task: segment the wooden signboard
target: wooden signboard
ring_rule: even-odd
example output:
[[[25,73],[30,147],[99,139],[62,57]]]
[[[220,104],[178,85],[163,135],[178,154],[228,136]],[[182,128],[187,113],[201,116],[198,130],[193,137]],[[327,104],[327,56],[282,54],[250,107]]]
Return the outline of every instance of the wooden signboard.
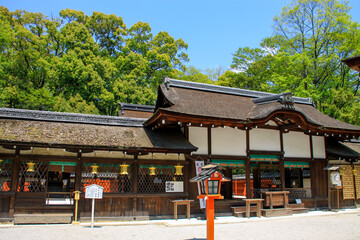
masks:
[[[356,198],[359,199],[360,199],[360,165],[354,165],[354,169],[356,170],[355,180],[356,194]]]
[[[342,165],[343,171],[342,179],[343,189],[343,199],[355,199],[354,184],[353,178],[352,167],[351,165]]]

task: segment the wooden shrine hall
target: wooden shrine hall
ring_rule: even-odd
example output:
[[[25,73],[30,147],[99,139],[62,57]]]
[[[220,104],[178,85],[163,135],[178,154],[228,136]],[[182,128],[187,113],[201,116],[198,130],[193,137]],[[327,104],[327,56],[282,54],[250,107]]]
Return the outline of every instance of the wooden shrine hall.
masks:
[[[276,204],[277,194],[284,200],[280,205],[300,204],[302,208],[336,208],[337,198],[339,207],[354,207],[360,203],[360,178],[359,151],[360,127],[336,120],[318,111],[311,99],[295,97],[290,93],[276,94],[183,81],[165,77],[158,90],[156,107],[122,103],[119,116],[107,116],[0,108],[0,221],[14,220],[16,224],[27,223],[41,223],[72,222],[74,215],[74,191],[81,191],[78,213],[80,222],[90,220],[91,200],[84,198],[85,187],[95,183],[103,187],[103,199],[96,201],[95,219],[104,221],[123,220],[141,220],[157,218],[173,218],[174,201],[188,199],[191,216],[200,216],[203,212],[197,199],[198,191],[197,185],[188,181],[197,175],[198,167],[210,163],[219,164],[221,172],[231,181],[223,183],[221,190],[224,199],[215,201],[216,214],[230,214],[235,207],[245,206],[243,199],[264,199],[264,206],[277,208]],[[186,212],[181,206],[177,212],[181,218]],[[269,205],[266,197],[271,197],[273,202]],[[47,216],[46,220],[36,217]]]

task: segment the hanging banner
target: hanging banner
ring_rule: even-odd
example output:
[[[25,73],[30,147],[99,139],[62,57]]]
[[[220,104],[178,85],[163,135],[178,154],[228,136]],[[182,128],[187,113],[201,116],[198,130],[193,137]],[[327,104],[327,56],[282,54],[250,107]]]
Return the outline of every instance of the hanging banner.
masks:
[[[197,175],[202,171],[201,169],[204,165],[204,161],[202,160],[200,161],[195,161],[195,165],[196,175]],[[205,199],[199,199],[200,207],[201,209],[205,209],[206,207],[206,203]],[[200,188],[198,183],[198,192],[200,196]]]
[[[343,192],[343,199],[355,199],[354,188],[354,183],[353,179],[352,166],[350,165],[342,165],[343,172],[342,176]]]
[[[355,175],[355,181],[356,197],[358,199],[360,199],[360,165],[354,165]]]

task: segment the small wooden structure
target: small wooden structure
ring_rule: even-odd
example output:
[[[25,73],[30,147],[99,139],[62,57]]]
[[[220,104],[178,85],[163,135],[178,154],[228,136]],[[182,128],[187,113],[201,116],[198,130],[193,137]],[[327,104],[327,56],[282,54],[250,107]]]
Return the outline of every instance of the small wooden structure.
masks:
[[[177,220],[178,218],[178,206],[181,205],[186,205],[186,215],[187,219],[190,219],[191,216],[190,211],[190,203],[195,200],[172,200],[172,201],[174,204],[174,219]]]

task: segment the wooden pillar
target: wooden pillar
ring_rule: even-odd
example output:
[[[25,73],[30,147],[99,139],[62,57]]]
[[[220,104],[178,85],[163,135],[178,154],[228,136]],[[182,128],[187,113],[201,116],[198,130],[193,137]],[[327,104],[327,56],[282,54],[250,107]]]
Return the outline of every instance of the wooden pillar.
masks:
[[[280,145],[281,155],[279,157],[279,167],[280,173],[281,185],[281,189],[284,191],[286,189],[285,180],[285,175],[284,158],[284,149],[283,138],[283,134],[282,130],[279,131],[280,141]]]
[[[14,194],[10,196],[9,211],[9,217],[12,218],[14,214],[15,206],[16,195],[19,177],[20,167],[20,161],[19,157],[20,153],[20,149],[16,148],[15,153],[15,157],[13,161],[13,166],[11,178],[11,183],[10,192]]]
[[[137,202],[138,184],[138,176],[139,168],[138,159],[138,155],[134,155],[133,172],[133,214],[134,220],[136,220],[137,212]]]
[[[187,195],[188,196],[189,196],[190,186],[190,168],[189,170],[190,166],[190,161],[185,157],[185,153],[184,152],[185,161],[186,163],[184,167],[184,179],[185,183],[184,186],[184,190]]]
[[[250,151],[249,142],[250,138],[249,134],[249,130],[247,128],[246,130],[246,146],[247,158],[245,161],[245,168],[246,186],[246,198],[248,199],[252,198],[251,189],[251,181],[250,176],[251,172],[250,165],[250,160],[249,149]]]
[[[77,163],[75,173],[75,190],[80,191],[81,187],[82,169],[82,153],[79,151],[78,150],[77,157]]]
[[[210,157],[211,159],[212,149],[212,140],[211,127],[208,127],[207,136],[208,150],[208,154]]]

